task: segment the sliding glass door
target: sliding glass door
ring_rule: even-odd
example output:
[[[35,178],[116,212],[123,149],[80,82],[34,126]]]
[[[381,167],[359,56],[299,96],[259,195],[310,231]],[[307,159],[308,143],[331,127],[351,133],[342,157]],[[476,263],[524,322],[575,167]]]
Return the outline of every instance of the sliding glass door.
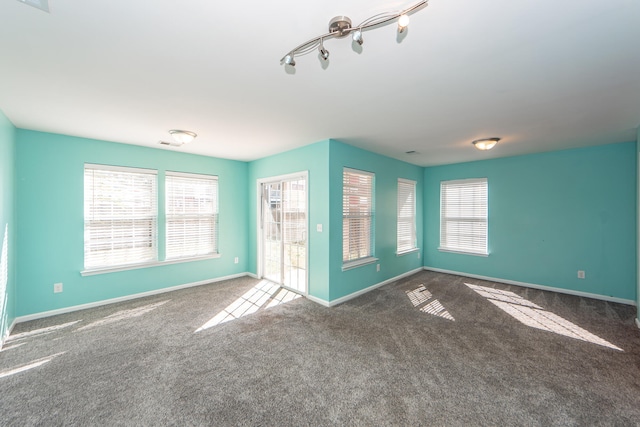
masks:
[[[307,292],[307,180],[306,175],[299,175],[271,180],[266,180],[260,184],[261,202],[260,218],[261,236],[261,255],[262,277],[292,290],[303,294]]]

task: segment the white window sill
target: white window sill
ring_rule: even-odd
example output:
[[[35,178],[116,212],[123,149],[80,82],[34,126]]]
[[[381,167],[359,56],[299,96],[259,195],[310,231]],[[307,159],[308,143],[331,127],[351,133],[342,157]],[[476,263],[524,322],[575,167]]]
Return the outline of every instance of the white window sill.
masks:
[[[137,264],[126,265],[93,269],[87,270],[80,271],[81,276],[87,276],[117,272],[145,268],[181,263],[204,260],[220,258],[221,254],[218,253],[209,255],[185,258],[170,259],[163,261],[156,261]]]
[[[342,270],[343,271],[349,270],[355,268],[377,262],[380,259],[373,257],[365,257],[367,258],[363,258],[356,260],[343,263]]]
[[[397,257],[398,256],[402,256],[408,254],[415,253],[420,251],[420,248],[411,248],[413,249],[403,250],[405,251],[396,252]]]
[[[486,257],[488,257],[490,253],[486,252],[479,252],[467,251],[456,249],[451,249],[439,247],[438,249],[440,252],[444,252],[468,255]]]

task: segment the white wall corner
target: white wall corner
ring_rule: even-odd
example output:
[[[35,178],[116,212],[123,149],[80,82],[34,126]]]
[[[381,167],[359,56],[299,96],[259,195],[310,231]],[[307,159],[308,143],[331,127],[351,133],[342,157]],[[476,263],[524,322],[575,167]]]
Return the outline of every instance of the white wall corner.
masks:
[[[329,301],[329,306],[332,307],[340,304],[357,297],[362,295],[382,286],[412,275],[418,273],[424,269],[420,267],[415,269],[401,274],[383,281],[361,290],[342,297],[334,300]]]
[[[313,302],[314,302],[321,305],[325,307],[331,307],[331,306],[330,302],[320,298],[310,295],[306,295],[306,298]]]

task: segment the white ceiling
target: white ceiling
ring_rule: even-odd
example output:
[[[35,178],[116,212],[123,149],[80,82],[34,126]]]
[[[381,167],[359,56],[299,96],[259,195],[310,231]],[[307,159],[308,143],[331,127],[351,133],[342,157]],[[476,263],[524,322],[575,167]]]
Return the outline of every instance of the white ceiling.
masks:
[[[198,138],[187,146],[165,149],[239,160],[251,160],[329,138],[420,165],[433,165],[634,140],[640,117],[640,0],[431,0],[428,7],[413,14],[407,36],[399,42],[395,24],[365,32],[362,53],[354,51],[350,38],[325,41],[332,56],[324,68],[316,53],[298,58],[294,74],[278,62],[293,47],[327,31],[328,20],[337,15],[347,15],[356,23],[376,13],[406,8],[415,1],[332,0],[314,1],[287,0],[228,2],[204,0],[49,0],[50,14],[15,0],[1,0],[0,5],[0,108],[17,127],[154,147],[168,138],[167,130],[177,128],[198,132]],[[479,152],[470,145],[473,139],[495,136],[504,138],[492,152]],[[406,155],[412,149],[420,154]]]

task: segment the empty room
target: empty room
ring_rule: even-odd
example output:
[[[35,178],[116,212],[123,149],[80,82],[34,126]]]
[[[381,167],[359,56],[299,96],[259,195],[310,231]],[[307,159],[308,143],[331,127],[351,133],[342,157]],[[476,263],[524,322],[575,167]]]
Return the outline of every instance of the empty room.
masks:
[[[10,426],[49,425],[436,425],[640,425],[639,217],[640,89],[640,2],[635,0],[546,2],[493,0],[267,2],[3,0],[0,11],[0,424]]]

